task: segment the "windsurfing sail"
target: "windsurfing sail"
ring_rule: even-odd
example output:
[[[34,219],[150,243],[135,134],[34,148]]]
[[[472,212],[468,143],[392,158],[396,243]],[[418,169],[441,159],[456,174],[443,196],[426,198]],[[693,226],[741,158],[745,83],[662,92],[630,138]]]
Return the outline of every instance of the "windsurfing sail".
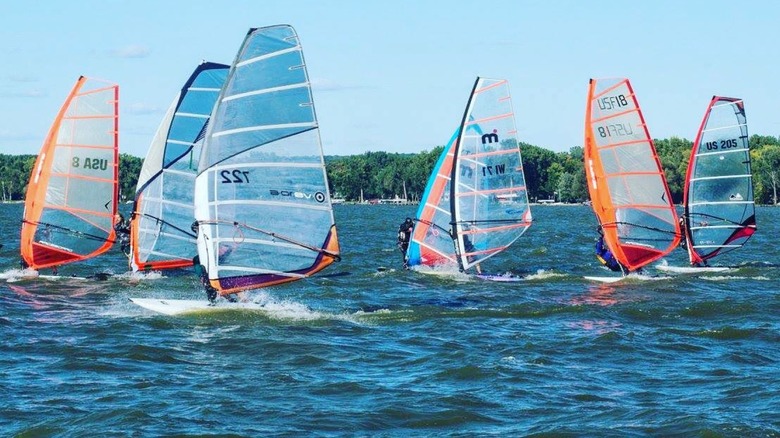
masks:
[[[430,177],[417,214],[417,220],[407,252],[407,265],[435,266],[455,263],[463,271],[506,249],[525,232],[532,222],[509,88],[508,81],[478,77],[469,98],[461,124],[443,151]]]
[[[131,253],[130,262],[133,271],[169,269],[191,266],[193,257],[197,254],[196,236],[191,228],[194,217],[194,186],[204,134],[215,103],[227,76],[229,66],[210,62],[202,62],[194,71],[175,98],[163,119],[151,144],[140,173],[135,197],[130,236]]]
[[[755,211],[747,125],[743,100],[735,98],[714,96],[710,102],[693,146],[687,171],[684,192],[686,246],[691,264],[697,264],[718,255],[743,246],[756,230]]]
[[[195,216],[198,223],[198,258],[207,272],[209,284],[223,295],[302,279],[323,269],[339,258],[339,247],[329,192],[317,120],[308,76],[298,35],[290,25],[278,25],[269,27],[250,29],[233,63],[212,115],[201,154],[195,185]]]
[[[659,160],[635,95],[627,78],[612,79],[591,79],[586,112],[584,162],[588,187],[593,209],[604,235],[604,242],[620,264],[629,271],[634,271],[670,253],[679,244],[680,234],[678,219]]]
[[[457,142],[460,132],[458,128],[443,150],[436,163],[428,180],[420,205],[416,214],[415,223],[406,254],[407,266],[423,265],[428,266],[439,266],[446,265],[457,266],[457,255],[451,232],[452,228],[452,216],[450,208],[450,183],[454,160],[454,146]]]
[[[108,250],[114,243],[113,219],[117,208],[118,180],[118,86],[82,76],[77,81],[56,117],[33,167],[26,194],[21,231],[21,255],[25,264],[34,269],[57,266],[94,257]]]

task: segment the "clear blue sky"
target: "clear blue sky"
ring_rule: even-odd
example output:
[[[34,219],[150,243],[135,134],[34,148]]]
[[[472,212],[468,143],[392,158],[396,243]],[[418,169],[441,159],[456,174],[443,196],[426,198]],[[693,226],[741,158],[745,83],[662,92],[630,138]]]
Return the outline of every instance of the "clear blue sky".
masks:
[[[178,89],[201,59],[230,64],[248,28],[277,24],[293,24],[301,39],[312,83],[325,154],[344,155],[368,151],[417,152],[445,143],[460,119],[476,75],[509,79],[520,140],[560,152],[581,144],[588,79],[592,77],[628,77],[633,84],[653,138],[676,136],[692,139],[712,94],[744,98],[751,134],[780,135],[779,1],[681,0],[530,1],[522,0],[439,1],[413,0],[258,0],[122,1],[100,0],[52,1],[6,0],[1,3],[0,52],[3,62],[0,85],[0,153],[38,153],[52,120],[79,74],[120,83],[120,150],[143,158],[162,116]]]

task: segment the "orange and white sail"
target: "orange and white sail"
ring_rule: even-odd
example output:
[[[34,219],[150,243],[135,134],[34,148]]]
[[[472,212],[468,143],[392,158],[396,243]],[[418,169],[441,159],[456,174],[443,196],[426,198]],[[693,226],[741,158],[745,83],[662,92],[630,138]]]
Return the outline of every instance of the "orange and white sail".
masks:
[[[118,179],[118,85],[81,76],[77,81],[55,119],[33,168],[27,190],[21,232],[21,257],[28,266],[35,269],[57,266],[94,257],[108,250],[114,243],[113,219],[117,209]]]
[[[680,230],[677,216],[661,165],[636,98],[628,78],[612,79],[591,79],[586,112],[584,157],[586,176],[593,209],[603,230],[605,243],[618,261],[630,271],[634,271],[666,255],[678,245],[680,238]]]

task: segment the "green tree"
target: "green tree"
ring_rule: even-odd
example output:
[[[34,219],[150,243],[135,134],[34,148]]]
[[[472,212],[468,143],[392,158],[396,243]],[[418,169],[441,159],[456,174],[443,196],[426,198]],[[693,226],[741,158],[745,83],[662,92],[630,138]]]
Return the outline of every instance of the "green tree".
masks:
[[[751,153],[751,160],[753,164],[753,171],[754,179],[758,182],[755,192],[755,200],[762,202],[770,202],[776,206],[778,202],[778,187],[780,184],[780,145],[770,144],[754,149]]]

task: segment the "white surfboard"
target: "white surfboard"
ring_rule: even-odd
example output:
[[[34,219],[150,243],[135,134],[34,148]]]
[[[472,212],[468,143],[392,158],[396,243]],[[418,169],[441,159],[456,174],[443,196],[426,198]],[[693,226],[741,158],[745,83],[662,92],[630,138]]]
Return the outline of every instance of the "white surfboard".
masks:
[[[665,264],[660,264],[655,266],[658,269],[665,272],[685,274],[700,273],[715,273],[726,272],[733,269],[729,267],[715,266],[673,266]]]
[[[16,271],[18,272],[6,273],[0,273],[0,280],[5,280],[9,283],[34,280],[38,279],[50,281],[71,280],[87,280],[87,277],[73,276],[47,275],[37,274],[38,273],[32,274],[22,271],[22,272]]]
[[[71,276],[49,275],[39,275],[36,277],[29,277],[30,279],[39,278],[49,280],[54,280],[54,281],[70,279],[71,280],[87,280],[87,278],[85,277],[75,276]]]
[[[234,302],[221,301],[214,304],[210,303],[206,300],[155,299],[130,298],[130,301],[139,306],[155,312],[170,316],[203,312],[210,312],[232,310],[254,310],[263,309],[262,305],[251,302]]]
[[[519,282],[523,281],[523,277],[513,275],[493,274],[476,274],[472,276],[481,280],[501,282]]]
[[[599,282],[604,283],[615,283],[619,281],[621,281],[625,279],[626,278],[622,276],[618,277],[614,277],[610,276],[609,277],[599,276],[584,276],[584,279],[591,281]]]

